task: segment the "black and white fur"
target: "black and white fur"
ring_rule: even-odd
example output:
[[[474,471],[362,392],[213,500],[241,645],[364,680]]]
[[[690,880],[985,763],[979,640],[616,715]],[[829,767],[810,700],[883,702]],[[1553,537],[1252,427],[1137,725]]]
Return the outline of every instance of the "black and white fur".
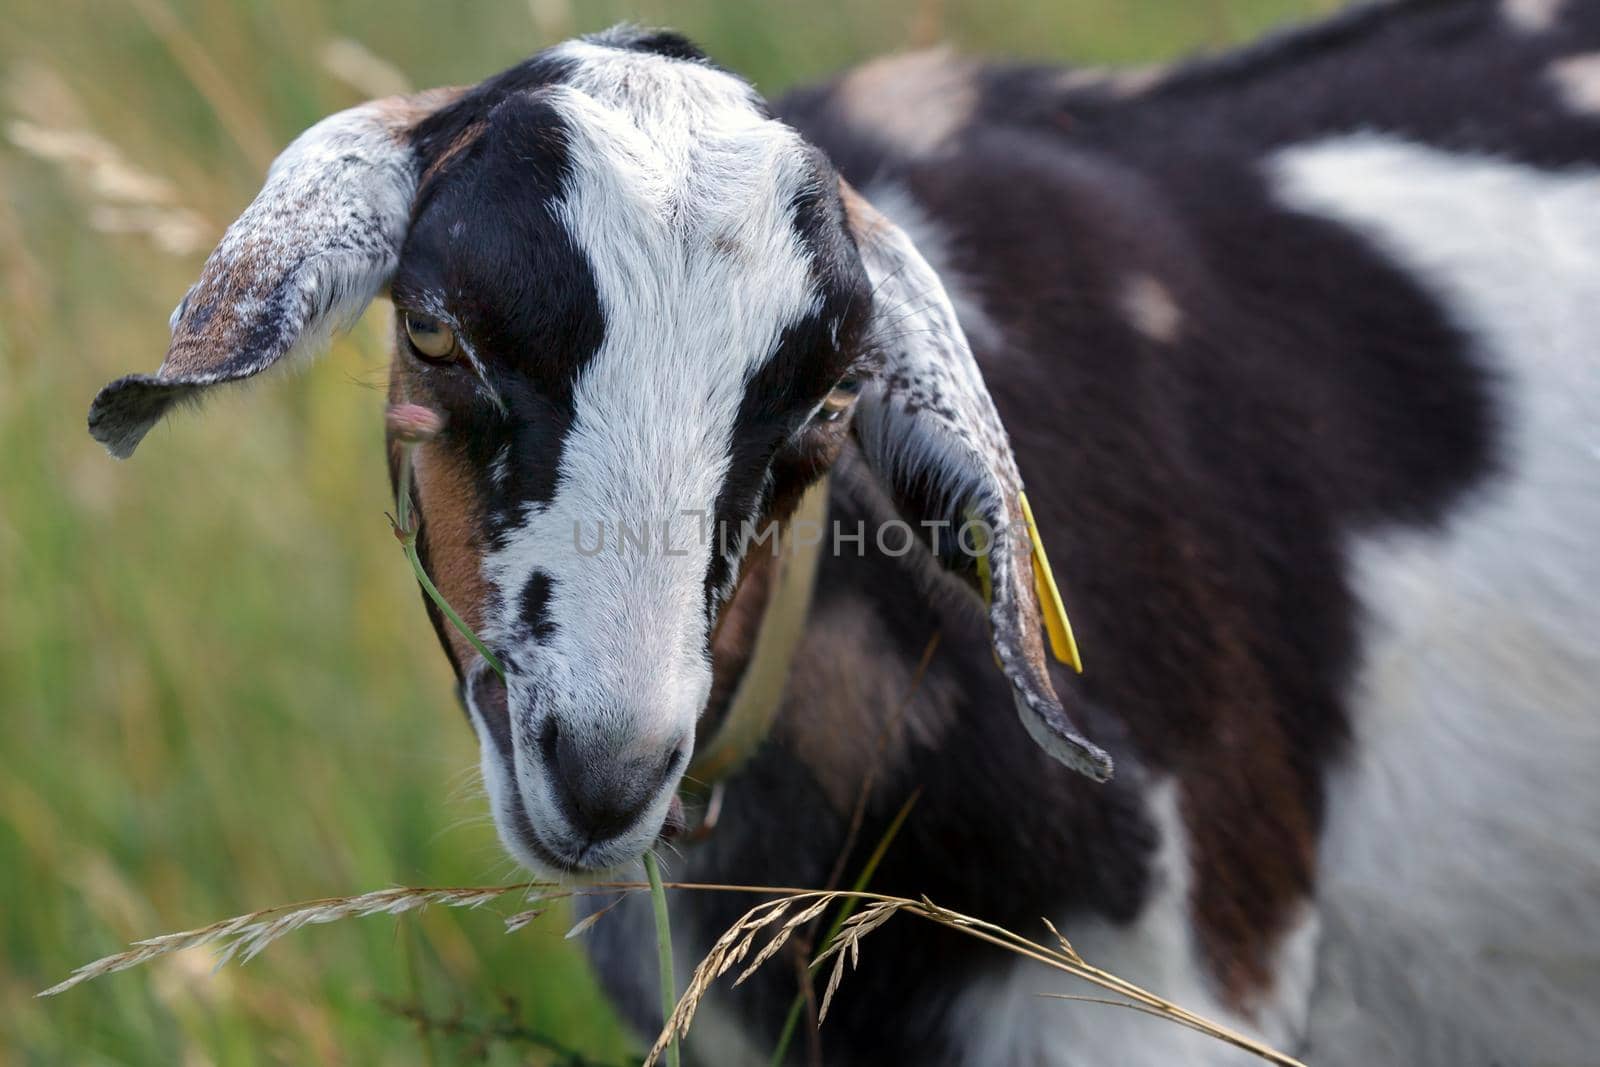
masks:
[[[832,518],[848,527],[980,507],[999,520],[1025,481],[1062,580],[1089,667],[1082,679],[1043,666],[1022,556],[1003,554],[990,618],[928,577],[932,553],[896,560],[873,544],[827,556],[775,734],[729,787],[721,823],[672,872],[686,880],[817,885],[830,875],[861,780],[878,764],[853,870],[913,789],[922,796],[874,882],[1027,930],[1047,914],[1093,962],[1322,1064],[1599,1063],[1591,1007],[1600,989],[1600,644],[1600,316],[1600,9],[1579,0],[1415,0],[1374,5],[1229,56],[1136,75],[983,64],[940,53],[883,60],[768,108],[678,37],[622,31],[553,49],[473,89],[376,108],[377,124],[334,118],[290,150],[368,178],[279,164],[263,193],[289,191],[242,217],[175,318],[175,347],[159,375],[116,382],[95,404],[94,432],[124,455],[173,398],[262,369],[387,283],[399,305],[450,320],[467,355],[448,369],[397,354],[396,392],[446,410],[451,427],[418,464],[429,564],[512,669],[506,690],[441,629],[464,683],[502,836],[515,855],[541,870],[624,864],[655,838],[698,720],[714,722],[747,651],[736,636],[761,572],[746,543],[670,558],[575,555],[572,521],[781,516],[820,471],[832,468]],[[1034,997],[1061,987],[1048,974],[922,925],[875,932],[820,1037],[826,1063],[1221,1064],[1241,1054],[1140,1014]],[[691,1046],[705,1063],[761,1062],[796,988],[781,964],[712,999]],[[629,900],[588,935],[603,977],[643,1031],[657,1025],[648,909]],[[691,960],[746,902],[681,894],[674,926]],[[830,388],[865,379],[853,426],[819,417]],[[283,225],[307,196],[332,220],[313,237]],[[915,685],[912,667],[937,632],[939,653]],[[1056,693],[1109,757],[1066,724]]]

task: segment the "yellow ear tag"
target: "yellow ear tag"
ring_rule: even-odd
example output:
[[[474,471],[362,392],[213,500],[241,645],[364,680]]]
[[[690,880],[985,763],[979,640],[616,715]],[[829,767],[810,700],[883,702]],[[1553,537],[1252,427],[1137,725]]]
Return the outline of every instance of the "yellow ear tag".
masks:
[[[1083,667],[1070,622],[1054,577],[1032,512],[1025,493],[1019,493],[1019,499],[1031,542],[1034,583],[1052,652],[1059,662],[1070,665],[1077,673],[1082,673]]]

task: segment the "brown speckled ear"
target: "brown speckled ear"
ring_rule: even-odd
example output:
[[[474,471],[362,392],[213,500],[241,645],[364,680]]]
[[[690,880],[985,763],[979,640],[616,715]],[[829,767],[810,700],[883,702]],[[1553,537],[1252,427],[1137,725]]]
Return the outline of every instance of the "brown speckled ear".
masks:
[[[131,375],[108,384],[94,399],[89,414],[89,432],[119,459],[131,455],[144,435],[177,401],[197,398],[207,387],[251,377],[292,355],[314,355],[335,330],[348,327],[392,277],[406,232],[417,183],[416,163],[408,133],[419,119],[460,94],[446,89],[374,101],[333,115],[304,132],[273,163],[261,192],[228,230],[171,318],[172,340],[162,365],[154,375]]]
[[[1112,759],[1075,728],[1050,682],[1031,557],[1032,548],[1021,506],[1022,484],[1006,434],[941,281],[904,232],[841,181],[846,214],[874,290],[873,344],[881,352],[885,366],[863,389],[853,425],[867,461],[913,523],[946,523],[940,561],[986,594],[995,656],[1012,686],[1016,709],[1031,737],[1054,758],[1097,781],[1111,777]],[[964,539],[956,534],[969,521],[973,533]],[[987,553],[964,551],[987,541]]]

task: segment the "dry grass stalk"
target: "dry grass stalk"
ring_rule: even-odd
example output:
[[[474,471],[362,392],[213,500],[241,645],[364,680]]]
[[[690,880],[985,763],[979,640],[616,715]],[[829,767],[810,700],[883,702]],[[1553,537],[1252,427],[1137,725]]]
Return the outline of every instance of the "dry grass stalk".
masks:
[[[585,933],[622,902],[623,898],[619,896],[617,900],[594,912],[585,917],[572,926],[564,936],[564,939],[569,940],[579,937]]]
[[[136,941],[129,950],[99,959],[74,970],[67,979],[39,993],[39,997],[54,996],[88,980],[134,967],[160,956],[203,945],[222,943],[217,959],[219,967],[238,955],[247,962],[277,938],[305,926],[382,913],[396,915],[413,911],[434,903],[455,907],[476,907],[512,892],[546,888],[543,883],[524,883],[504,886],[451,888],[394,888],[348,897],[335,897],[259,910],[199,928]]]
[[[816,962],[834,961],[818,1015],[824,1019],[843,978],[847,959],[853,968],[859,961],[862,940],[900,913],[940,925],[1098,986],[1113,997],[1084,997],[1047,993],[1041,995],[1064,1000],[1088,1000],[1152,1014],[1244,1050],[1281,1067],[1305,1067],[1298,1060],[1087,963],[1048,920],[1044,921],[1056,945],[1040,944],[1012,931],[937,905],[928,898],[914,899],[867,892],[668,882],[665,887],[686,891],[747,893],[773,897],[754,906],[720,936],[696,968],[644,1063],[652,1067],[673,1039],[687,1034],[697,1009],[715,981],[749,958],[733,984],[741,983],[772,958],[795,933],[837,901],[853,898],[860,903]],[[539,904],[584,893],[647,893],[648,883],[616,881],[566,888],[543,881],[494,886],[439,888],[393,888],[355,896],[330,898],[260,910],[195,929],[134,942],[129,950],[89,963],[38,996],[53,996],[86,981],[136,966],[160,956],[202,945],[221,943],[217,966],[237,957],[248,960],[277,938],[305,926],[377,914],[402,914],[433,904],[473,908],[516,892]],[[507,931],[519,929],[541,913],[537,907],[507,918]],[[751,957],[756,941],[766,930],[771,932],[765,944]],[[579,934],[614,904],[579,924]]]
[[[535,909],[523,910],[505,919],[507,933],[515,932],[545,913],[545,909]]]
[[[808,900],[807,910],[821,910],[838,898],[854,897],[864,902],[861,909],[849,917],[816,962],[834,961],[819,1013],[824,1020],[842,980],[847,959],[853,969],[859,962],[861,941],[898,913],[912,915],[989,943],[1095,985],[1122,999],[1046,994],[1064,999],[1085,999],[1155,1015],[1251,1053],[1280,1067],[1305,1067],[1299,1061],[1256,1040],[1181,1007],[1142,988],[1088,964],[1047,919],[1045,924],[1057,942],[1057,947],[1041,945],[1009,930],[936,905],[926,897],[919,900],[862,892],[800,892],[753,907],[718,940],[695,971],[686,990],[644,1062],[651,1067],[672,1037],[686,1035],[698,1006],[714,980],[745,956],[758,933],[776,923],[796,901]],[[776,930],[768,947],[740,976],[741,981],[775,951],[803,919],[799,915]]]

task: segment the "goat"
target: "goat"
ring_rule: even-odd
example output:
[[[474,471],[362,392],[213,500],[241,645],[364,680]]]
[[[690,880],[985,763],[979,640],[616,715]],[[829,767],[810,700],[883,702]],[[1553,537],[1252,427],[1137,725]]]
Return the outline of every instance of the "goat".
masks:
[[[114,381],[93,403],[90,431],[122,457],[172,405],[310,350],[387,288],[398,323],[390,399],[434,408],[449,421],[414,457],[425,566],[505,665],[506,682],[428,605],[460,685],[501,839],[531,869],[569,875],[630,866],[674,819],[684,768],[733,703],[781,589],[784,555],[752,532],[790,517],[819,485],[834,529],[916,526],[909,555],[869,536],[820,553],[769,735],[727,781],[720,820],[680,858],[692,881],[824,885],[871,769],[861,841],[872,842],[915,788],[922,796],[875,882],[1023,929],[1050,915],[1091,961],[1323,1064],[1598,1063],[1592,1007],[1600,990],[1600,552],[1600,11],[1580,0],[1401,0],[1361,8],[1235,53],[1135,75],[980,62],[940,51],[883,59],[769,105],[676,34],[623,28],[554,47],[478,85],[371,103],[323,120],[288,148],[173,315],[173,344],[158,374]],[[875,937],[819,1038],[826,1063],[1219,1064],[1240,1054],[1156,1019],[1036,998],[1047,976],[936,930],[891,924]],[[788,968],[768,968],[739,990],[714,993],[690,1046],[707,1063],[763,1062],[796,985]],[[647,906],[630,899],[588,935],[603,981],[642,1031],[658,1026]],[[1039,625],[1052,609],[1020,508],[1024,475],[1082,637],[1086,674],[1049,663]],[[607,525],[682,519],[739,533],[646,552],[606,549]],[[674,899],[675,932],[693,956],[743,907],[713,894]],[[974,552],[936,534],[977,518],[988,533]]]

